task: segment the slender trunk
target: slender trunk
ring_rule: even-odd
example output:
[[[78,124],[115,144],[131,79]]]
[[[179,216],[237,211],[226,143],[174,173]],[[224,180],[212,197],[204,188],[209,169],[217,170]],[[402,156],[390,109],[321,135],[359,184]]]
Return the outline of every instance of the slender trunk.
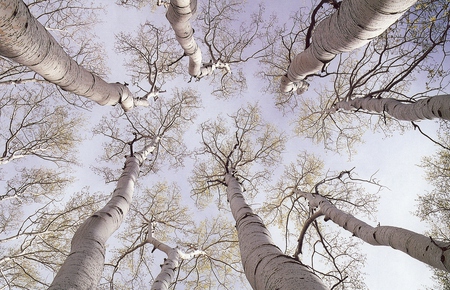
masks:
[[[259,216],[255,214],[246,202],[242,194],[241,186],[233,175],[227,173],[225,180],[227,187],[227,197],[231,207],[231,211],[236,222],[236,227],[238,234],[241,258],[245,274],[253,289],[265,289],[269,290],[276,289],[306,289],[310,290],[321,289],[326,289],[322,282],[312,271],[295,259],[284,254],[273,242],[269,232]]]
[[[435,241],[431,238],[402,228],[387,226],[381,226],[373,227],[358,219],[353,216],[338,209],[325,198],[319,195],[313,195],[309,193],[302,193],[308,200],[311,207],[318,207],[320,212],[322,212],[326,217],[353,234],[355,236],[372,245],[377,245],[389,246],[405,253],[416,259],[436,268],[450,272],[450,243],[444,243],[439,241]]]
[[[108,83],[96,75],[88,71],[78,64],[68,55],[51,35],[31,14],[27,6],[20,0],[0,0],[0,54],[10,59],[28,67],[40,75],[46,80],[59,86],[64,90],[85,97],[102,105],[115,105],[119,103],[125,111],[132,109],[136,105],[149,105],[145,100],[133,99],[130,91],[126,86],[119,83]]]
[[[160,141],[157,136],[155,140],[141,151],[136,153],[132,156],[127,157],[124,170],[118,181],[111,198],[105,206],[90,217],[78,228],[72,240],[70,253],[64,262],[54,279],[49,289],[96,289],[103,271],[106,246],[106,242],[111,235],[118,229],[129,209],[132,199],[134,191],[135,183],[139,174],[140,164],[146,159],[147,155],[154,151],[156,144]]]
[[[176,38],[182,47],[185,55],[189,57],[189,74],[194,77],[201,77],[202,58],[201,51],[193,37],[194,31],[189,21],[196,10],[197,0],[171,0],[167,10],[166,17],[171,25],[176,35]]]
[[[341,2],[340,8],[329,17],[319,23],[315,29],[312,38],[312,43],[306,50],[296,55],[289,67],[287,75],[282,78],[281,87],[281,92],[289,92],[298,88],[297,83],[301,83],[300,92],[305,89],[302,81],[307,75],[315,73],[320,70],[338,54],[351,51],[364,45],[383,32],[391,25],[401,17],[406,10],[416,2],[416,0],[346,0]]]
[[[439,96],[430,97],[420,100],[414,103],[405,103],[395,99],[385,98],[373,98],[369,97],[352,99],[354,100],[336,102],[329,111],[332,113],[340,109],[346,110],[359,109],[365,110],[371,112],[383,113],[385,112],[391,116],[398,120],[412,121],[437,118],[450,120],[450,95],[437,95]]]
[[[150,290],[167,290],[174,279],[176,272],[176,270],[179,266],[181,260],[193,258],[194,257],[205,253],[202,251],[195,251],[191,253],[185,253],[181,252],[178,248],[172,248],[156,239],[151,236],[151,232],[149,230],[149,235],[147,238],[146,242],[151,243],[157,249],[164,252],[167,256],[167,259],[164,260],[164,263],[161,267],[161,271],[155,279],[153,284]]]

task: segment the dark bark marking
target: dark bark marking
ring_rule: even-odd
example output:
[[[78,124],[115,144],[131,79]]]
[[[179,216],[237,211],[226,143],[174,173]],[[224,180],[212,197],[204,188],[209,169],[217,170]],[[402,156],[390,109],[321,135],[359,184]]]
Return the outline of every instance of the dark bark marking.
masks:
[[[441,116],[442,118],[442,114],[441,110],[438,110],[437,112],[440,118]]]
[[[17,15],[18,11],[18,7],[16,7],[16,9],[14,11],[12,16],[15,17]]]
[[[445,261],[445,257],[442,253],[441,258],[442,259],[440,259],[443,264]]]
[[[428,251],[429,247],[428,245],[425,250],[426,251]]]
[[[373,236],[373,237],[376,241],[376,233],[374,231]]]
[[[111,217],[113,216],[108,212],[106,212],[106,216],[107,214],[110,218]]]

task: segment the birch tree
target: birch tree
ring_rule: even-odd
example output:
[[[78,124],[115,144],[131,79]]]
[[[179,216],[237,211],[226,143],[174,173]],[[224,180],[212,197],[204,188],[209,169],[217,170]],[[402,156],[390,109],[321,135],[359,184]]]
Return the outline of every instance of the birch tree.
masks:
[[[171,0],[167,8],[166,17],[175,33],[177,39],[183,50],[185,55],[189,57],[189,62],[188,71],[189,75],[196,78],[200,78],[203,76],[208,74],[208,69],[202,66],[202,52],[193,36],[194,32],[190,21],[197,10],[197,0]]]
[[[263,123],[259,116],[258,108],[250,106],[248,108],[239,110],[233,118],[235,135],[223,127],[223,120],[219,120],[215,123],[203,124],[201,129],[204,148],[199,152],[210,154],[210,159],[198,165],[193,178],[195,195],[211,195],[213,186],[223,185],[227,187],[226,198],[230,205],[231,212],[236,223],[242,264],[247,278],[253,289],[296,289],[304,287],[310,289],[326,289],[320,280],[308,267],[286,255],[275,245],[262,219],[252,211],[251,207],[246,203],[240,181],[248,184],[250,191],[257,189],[256,184],[250,184],[259,178],[267,178],[267,169],[276,164],[279,154],[283,147],[283,137],[269,125]],[[250,169],[258,162],[266,168],[254,174],[255,178],[251,178]],[[218,201],[221,206],[220,195]]]
[[[333,87],[322,87],[318,89],[319,97],[305,95],[298,99],[291,98],[284,105],[298,114],[296,129],[300,134],[305,135],[323,144],[330,149],[352,151],[351,147],[360,141],[360,137],[366,128],[389,135],[412,128],[410,124],[399,120],[438,118],[444,118],[448,109],[445,104],[448,93],[447,42],[449,20],[447,15],[448,5],[445,1],[421,1],[414,8],[409,10],[400,21],[393,25],[392,29],[375,39],[357,54],[341,55],[336,72],[332,77],[334,83]],[[395,106],[398,113],[394,116],[389,114]],[[436,106],[432,103],[442,103]],[[434,95],[439,97],[433,100]]]
[[[204,65],[211,69],[211,74],[208,78],[213,89],[213,94],[218,97],[222,97],[226,98],[232,96],[241,95],[247,88],[247,72],[249,67],[257,63],[254,61],[273,57],[269,50],[274,44],[276,37],[276,33],[271,30],[275,22],[275,15],[268,15],[266,19],[267,12],[263,3],[257,6],[253,5],[246,5],[240,1],[219,1],[209,0],[206,4],[201,6],[201,12],[198,17],[202,35],[202,43],[205,48],[204,53],[204,58],[209,58],[209,62]]]
[[[132,109],[136,105],[148,105],[147,101],[132,97],[130,90],[122,84],[118,83],[108,83],[98,76],[90,72],[75,62],[62,48],[54,38],[36,18],[32,16],[28,8],[21,0],[15,1],[4,1],[1,3],[0,26],[2,29],[0,36],[0,55],[1,55],[23,65],[27,66],[48,81],[58,85],[62,89],[87,98],[102,105],[113,105],[120,104],[125,111]]]
[[[73,288],[82,289],[89,289],[96,288],[100,280],[103,269],[106,247],[106,242],[111,235],[118,229],[129,210],[133,195],[135,184],[138,178],[140,165],[144,162],[148,155],[154,151],[160,138],[156,137],[140,151],[134,152],[126,158],[125,166],[122,174],[113,193],[111,198],[104,207],[89,217],[77,230],[72,238],[71,249],[70,253],[56,275],[49,289]]]
[[[125,223],[125,227],[118,233],[117,242],[121,245],[115,246],[113,258],[105,264],[104,283],[105,288],[144,288],[157,279],[156,275],[161,269],[155,265],[160,264],[161,255],[148,248],[148,224],[153,223],[153,236],[158,236],[159,243],[176,244],[179,250],[188,253],[202,250],[203,254],[187,260],[180,260],[175,272],[177,278],[166,281],[174,288],[179,285],[189,288],[196,287],[204,288],[208,287],[223,289],[242,282],[238,275],[243,273],[238,272],[240,262],[238,258],[237,239],[230,231],[231,223],[221,216],[208,218],[198,222],[193,217],[193,212],[187,204],[186,200],[181,195],[181,190],[175,183],[159,182],[153,186],[137,193],[134,204],[131,208],[131,212]]]
[[[303,52],[294,57],[289,67],[286,75],[281,79],[281,91],[286,92],[296,90],[299,94],[306,90],[308,85],[304,81],[307,75],[312,74],[320,70],[337,55],[344,52],[348,52],[365,45],[373,38],[379,35],[402,16],[407,9],[417,1],[387,1],[383,2],[375,1],[362,2],[354,1],[343,1],[339,7],[339,13],[335,12],[328,18],[318,23],[311,40],[311,45]]]
[[[188,127],[194,120],[197,114],[196,110],[199,106],[199,101],[195,91],[191,90],[184,90],[182,91],[173,91],[173,98],[162,98],[144,112],[138,111],[128,114],[123,114],[117,111],[111,113],[111,118],[104,117],[101,121],[99,125],[94,128],[93,132],[108,138],[104,145],[106,149],[105,154],[98,159],[98,163],[95,167],[97,172],[101,174],[107,182],[115,181],[120,174],[117,170],[111,169],[110,163],[115,164],[119,163],[122,156],[128,154],[129,150],[129,141],[125,138],[134,134],[136,140],[159,137],[162,141],[156,144],[157,147],[153,158],[141,168],[141,175],[144,176],[151,172],[158,172],[158,165],[155,160],[159,160],[158,164],[167,164],[175,168],[183,165],[184,157],[189,154],[183,141],[183,136]]]
[[[79,216],[92,213],[93,210],[102,199],[98,194],[90,193],[84,190],[74,194],[67,200],[63,200],[62,196],[67,191],[69,182],[64,180],[64,173],[54,171],[48,172],[44,184],[32,183],[31,179],[15,179],[13,183],[23,186],[16,189],[22,191],[19,197],[4,199],[0,202],[1,213],[0,218],[1,229],[0,244],[2,251],[0,258],[0,266],[2,270],[0,274],[0,286],[4,288],[31,289],[47,289],[51,282],[49,273],[54,273],[60,267],[68,253],[67,246],[77,226],[81,223]],[[50,173],[60,179],[58,180],[54,177],[50,180]],[[37,176],[34,174],[29,177]]]
[[[449,260],[450,252],[449,243],[435,240],[430,237],[397,227],[385,226],[379,226],[375,227],[371,226],[349,214],[338,209],[327,200],[320,195],[302,192],[301,195],[308,200],[312,208],[317,208],[319,213],[325,215],[325,219],[329,219],[350,232],[355,236],[372,245],[385,245],[404,252],[412,257],[438,269],[443,270],[450,271],[450,264]]]
[[[153,237],[152,232],[153,230],[150,223],[149,227],[146,241],[154,246],[154,249],[157,249],[163,252],[167,255],[167,259],[164,260],[164,263],[161,268],[161,272],[158,274],[153,283],[151,289],[154,290],[160,290],[169,289],[169,286],[175,277],[176,271],[182,261],[185,260],[190,259],[196,256],[205,254],[203,253],[205,252],[198,250],[189,253],[185,253],[178,249],[177,247],[173,248],[165,244]]]
[[[370,217],[375,210],[378,199],[377,194],[369,193],[360,186],[356,180],[346,179],[334,180],[332,171],[325,172],[324,163],[318,156],[305,152],[298,154],[297,159],[285,165],[284,171],[276,183],[271,184],[266,200],[260,210],[268,224],[277,226],[284,237],[284,252],[292,253],[298,259],[309,262],[316,274],[332,289],[366,289],[364,275],[360,270],[364,266],[365,256],[360,249],[361,242],[350,237],[341,231],[325,226],[315,220],[316,213],[311,211],[307,202],[297,193],[297,189],[313,189],[320,184],[323,193],[338,206],[356,214]],[[299,232],[306,224],[310,226],[311,230]],[[372,183],[376,191],[378,186]]]

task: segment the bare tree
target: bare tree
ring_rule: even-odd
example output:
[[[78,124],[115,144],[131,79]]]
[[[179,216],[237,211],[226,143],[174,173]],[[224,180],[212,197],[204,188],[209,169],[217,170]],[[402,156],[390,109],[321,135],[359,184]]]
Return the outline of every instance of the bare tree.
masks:
[[[45,160],[56,162],[74,162],[75,144],[81,140],[77,135],[79,129],[83,123],[82,117],[69,115],[67,107],[61,105],[55,106],[51,106],[52,100],[52,92],[48,92],[47,88],[38,86],[33,89],[23,88],[20,90],[13,89],[4,93],[0,103],[1,110],[0,119],[0,124],[2,128],[0,135],[0,139],[3,144],[3,150],[0,156],[0,164],[5,164],[13,160],[27,156],[35,156]]]
[[[339,13],[335,12],[328,18],[320,22],[315,28],[311,43],[305,51],[297,55],[292,61],[289,67],[287,75],[282,78],[281,83],[281,91],[288,92],[296,90],[299,95],[307,89],[308,84],[303,81],[307,75],[312,74],[320,70],[338,54],[350,51],[363,46],[368,43],[371,39],[381,34],[391,25],[400,18],[407,9],[417,1],[369,1],[364,3],[356,1],[345,1],[338,6]]]
[[[421,1],[414,9],[410,9],[390,30],[373,40],[365,47],[356,53],[340,56],[336,72],[323,74],[333,78],[333,86],[317,88],[318,96],[303,96],[297,99],[291,98],[283,104],[298,114],[296,131],[324,144],[329,149],[352,151],[351,147],[360,140],[363,131],[369,128],[389,135],[395,130],[405,130],[414,126],[398,120],[437,118],[447,118],[448,110],[447,84],[449,75],[447,65],[447,39],[450,20],[446,14],[447,4],[442,1]],[[427,19],[433,19],[432,23]]]
[[[0,7],[2,11],[0,26],[2,29],[0,36],[0,55],[4,56],[14,61],[27,66],[40,75],[46,80],[55,84],[63,89],[88,98],[102,105],[115,105],[119,103],[124,110],[129,110],[138,105],[148,105],[148,102],[140,99],[133,98],[130,91],[125,85],[118,83],[108,83],[96,75],[88,71],[73,60],[62,48],[54,38],[36,18],[32,16],[28,8],[21,0],[4,2]]]
[[[98,194],[89,193],[85,190],[74,194],[70,198],[63,200],[62,196],[67,189],[68,181],[64,180],[64,172],[49,171],[45,172],[40,170],[42,179],[32,183],[31,177],[35,178],[36,174],[32,174],[27,180],[17,179],[8,182],[13,186],[20,184],[21,188],[13,188],[21,191],[20,196],[0,201],[1,212],[0,217],[1,230],[0,243],[2,250],[0,257],[0,287],[4,288],[25,289],[47,289],[50,285],[52,274],[60,267],[68,253],[67,246],[70,242],[71,237],[80,223],[79,216],[91,213],[102,199]]]
[[[158,27],[149,22],[143,23],[134,37],[126,33],[117,34],[116,51],[125,54],[129,57],[125,65],[129,70],[132,83],[137,86],[145,95],[141,98],[145,99],[152,98],[157,101],[160,93],[166,92],[163,88],[164,84],[173,80],[177,74],[182,74],[177,61],[176,63],[171,60],[175,58],[173,48],[175,45],[175,39],[168,36],[171,34],[168,28]]]
[[[366,191],[356,180],[348,179],[335,179],[332,172],[324,172],[324,162],[314,155],[304,152],[299,154],[296,160],[286,165],[284,171],[277,182],[273,184],[263,205],[260,210],[268,224],[276,225],[284,236],[284,253],[291,253],[294,258],[304,261],[308,261],[313,270],[330,289],[366,289],[364,282],[364,275],[361,271],[365,258],[359,247],[362,242],[349,238],[345,232],[324,226],[317,221],[317,214],[311,210],[307,201],[298,193],[298,189],[314,189],[317,184],[323,184],[322,193],[336,205],[353,213],[370,217],[376,206],[378,199],[377,195]],[[303,228],[306,223],[312,230],[299,234],[299,230]]]
[[[317,208],[317,212],[316,216],[325,214],[325,218],[331,220],[337,224],[350,232],[355,236],[372,245],[385,245],[403,251],[412,257],[439,269],[443,270],[450,271],[450,243],[435,240],[430,237],[397,227],[385,226],[381,226],[373,227],[358,219],[351,215],[340,210],[319,194],[314,194],[302,192],[301,195],[309,201],[311,208]]]
[[[126,158],[125,166],[110,200],[104,207],[89,217],[76,231],[72,239],[70,254],[65,260],[55,277],[49,289],[74,288],[87,289],[97,287],[102,275],[104,263],[106,247],[106,242],[111,235],[117,230],[129,210],[133,195],[135,184],[138,178],[140,165],[144,162],[148,155],[154,151],[160,138],[156,137],[140,151],[134,152]]]
[[[268,169],[277,163],[279,154],[283,147],[283,135],[279,133],[271,126],[262,122],[257,107],[250,106],[246,109],[240,109],[232,119],[234,124],[235,134],[231,133],[223,125],[223,121],[202,125],[203,147],[198,153],[210,155],[210,159],[196,166],[194,180],[194,195],[211,195],[215,186],[226,185],[226,198],[229,203],[238,234],[242,265],[247,278],[253,289],[272,289],[276,288],[291,289],[296,289],[304,287],[310,289],[325,289],[319,278],[306,266],[283,253],[273,242],[268,231],[261,218],[252,211],[251,207],[247,204],[243,195],[243,185],[255,193],[256,183],[267,177]],[[251,170],[256,164],[261,164],[263,170],[252,169],[258,173],[250,174]]]
[[[160,269],[155,264],[160,255],[156,256],[145,245],[149,245],[148,234],[148,224],[152,223],[153,236],[157,236],[160,243],[177,244],[178,249],[187,252],[203,251],[202,255],[186,260],[180,260],[178,265],[174,271],[176,278],[166,281],[174,289],[179,285],[183,285],[188,288],[192,287],[226,289],[243,282],[236,274],[242,274],[238,257],[237,238],[234,234],[230,233],[231,223],[223,217],[206,218],[197,224],[193,216],[193,212],[181,195],[181,190],[175,183],[159,182],[153,186],[137,193],[135,201],[125,222],[125,227],[120,231],[117,242],[121,246],[116,246],[112,260],[105,265],[104,282],[100,285],[107,289],[140,288],[148,287],[151,277],[154,281],[158,280],[154,275]]]
[[[98,126],[94,127],[94,133],[108,137],[109,141],[105,142],[105,154],[99,160],[107,163],[112,162],[117,164],[124,155],[129,154],[129,142],[127,136],[135,135],[135,139],[138,140],[158,137],[162,140],[157,145],[153,158],[145,165],[141,168],[143,177],[151,171],[156,172],[158,169],[156,162],[158,158],[160,164],[167,163],[175,167],[182,166],[184,157],[189,154],[183,141],[183,136],[189,125],[195,119],[199,102],[195,91],[191,90],[184,90],[182,91],[174,91],[174,96],[171,98],[160,98],[154,105],[143,112],[137,110],[126,114],[115,112],[110,113],[113,118],[103,118]],[[115,181],[120,173],[111,169],[110,164],[103,166],[103,163],[99,163],[95,169],[102,174],[107,182]]]

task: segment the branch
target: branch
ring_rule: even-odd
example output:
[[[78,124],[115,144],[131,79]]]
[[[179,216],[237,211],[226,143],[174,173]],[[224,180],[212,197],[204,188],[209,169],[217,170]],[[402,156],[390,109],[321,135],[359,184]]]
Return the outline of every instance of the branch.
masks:
[[[306,220],[299,237],[298,239],[298,243],[296,251],[294,255],[294,257],[296,260],[300,260],[299,255],[302,254],[302,248],[304,236],[311,223],[321,216],[324,215],[320,210],[318,210]]]

